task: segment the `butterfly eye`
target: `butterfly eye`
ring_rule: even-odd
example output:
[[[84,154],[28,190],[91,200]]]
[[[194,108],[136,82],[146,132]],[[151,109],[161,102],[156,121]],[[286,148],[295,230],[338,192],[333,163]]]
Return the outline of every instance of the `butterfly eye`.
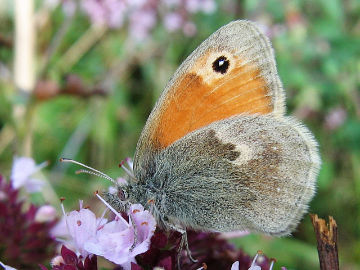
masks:
[[[224,74],[226,73],[229,67],[230,62],[229,61],[225,56],[220,56],[212,63],[212,67],[214,71],[219,73]]]
[[[121,189],[119,189],[118,192],[118,196],[122,202],[123,201],[126,200],[128,197],[128,195],[126,191]]]

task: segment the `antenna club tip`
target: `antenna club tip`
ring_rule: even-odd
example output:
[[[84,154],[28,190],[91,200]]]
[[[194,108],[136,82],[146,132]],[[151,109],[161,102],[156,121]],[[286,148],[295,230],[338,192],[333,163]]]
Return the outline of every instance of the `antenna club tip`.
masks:
[[[62,203],[65,199],[65,197],[60,197],[60,202]]]
[[[62,162],[64,161],[64,158],[60,158],[59,161]]]
[[[97,189],[94,193],[94,195],[98,195],[99,193],[99,191]]]

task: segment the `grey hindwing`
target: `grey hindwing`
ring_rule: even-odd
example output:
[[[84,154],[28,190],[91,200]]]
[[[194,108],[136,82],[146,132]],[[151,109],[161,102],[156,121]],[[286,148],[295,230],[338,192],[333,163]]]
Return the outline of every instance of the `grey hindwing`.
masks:
[[[185,227],[207,231],[222,231],[247,230],[274,235],[285,235],[290,233],[300,220],[314,194],[316,177],[320,166],[317,145],[309,131],[297,121],[289,117],[277,118],[271,115],[265,116],[251,116],[241,115],[213,123],[205,127],[190,133],[153,157],[151,178],[147,179],[157,190],[156,195],[156,205],[162,217],[172,224],[178,224]]]

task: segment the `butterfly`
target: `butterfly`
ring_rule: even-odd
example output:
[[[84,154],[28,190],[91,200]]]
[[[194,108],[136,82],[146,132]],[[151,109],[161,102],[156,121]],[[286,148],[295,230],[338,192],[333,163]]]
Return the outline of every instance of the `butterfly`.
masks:
[[[186,230],[190,229],[212,232],[226,232],[242,230],[276,236],[288,235],[294,230],[308,208],[308,204],[314,195],[317,175],[320,167],[320,160],[317,143],[309,130],[295,118],[286,116],[285,94],[277,72],[273,51],[269,39],[250,21],[238,20],[223,26],[202,43],[179,67],[163,91],[152,111],[140,136],[134,157],[133,171],[127,185],[120,186],[117,195],[108,194],[107,201],[116,208],[122,210],[127,203],[140,203],[152,212],[160,228],[177,230],[183,234],[182,245],[187,244]]]

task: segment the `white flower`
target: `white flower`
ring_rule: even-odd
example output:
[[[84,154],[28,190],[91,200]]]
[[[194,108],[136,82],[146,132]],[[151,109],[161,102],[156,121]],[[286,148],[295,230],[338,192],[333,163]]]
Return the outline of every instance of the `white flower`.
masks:
[[[20,187],[24,187],[30,193],[37,192],[41,190],[44,184],[45,183],[41,180],[33,177],[33,175],[48,164],[48,162],[44,162],[38,165],[37,166],[35,162],[32,158],[26,157],[15,157],[11,173],[11,178],[12,184],[15,189],[19,189]]]
[[[1,266],[6,270],[17,270],[17,269],[10,266],[3,264],[0,260],[0,266]]]

